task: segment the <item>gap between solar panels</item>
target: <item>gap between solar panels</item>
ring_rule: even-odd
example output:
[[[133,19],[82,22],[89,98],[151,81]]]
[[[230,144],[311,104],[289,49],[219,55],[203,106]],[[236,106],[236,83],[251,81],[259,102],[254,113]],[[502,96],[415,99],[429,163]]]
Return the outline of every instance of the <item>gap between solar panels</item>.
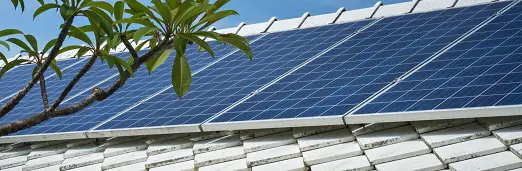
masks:
[[[117,114],[102,122],[94,127],[90,129],[85,133],[85,134],[87,138],[89,134],[87,132],[94,130],[104,124],[131,110],[137,106],[166,91],[172,88],[172,86],[170,85],[165,87],[159,91],[147,97],[135,104],[125,109]],[[194,72],[192,74],[193,76],[210,67],[220,61],[238,52],[240,50],[238,49],[234,49],[234,50],[228,53],[222,57],[217,59]],[[271,33],[265,33],[267,34],[262,34],[249,43],[253,43]]]
[[[432,111],[395,112],[393,113],[362,115],[352,115],[391,89],[402,81],[421,69],[428,64],[479,30],[522,1],[520,0],[515,0],[482,22],[436,53],[409,71],[405,73],[392,82],[358,105],[345,113],[343,116],[344,125],[351,124],[363,124],[389,122],[412,121],[422,120],[445,119],[450,119],[493,116],[498,115],[498,116],[515,115],[522,110],[521,106],[488,107],[471,108],[463,109],[448,109]]]
[[[62,72],[65,71],[70,68],[84,61],[89,58],[84,57],[86,58],[81,59],[78,61],[62,69]],[[9,99],[18,93],[18,91],[16,92],[1,99],[0,98],[0,103],[8,99]],[[45,79],[46,80],[52,77],[56,76],[56,73],[53,73],[53,74],[46,76]],[[72,60],[74,59],[70,59],[68,60]],[[20,67],[22,66],[18,66],[16,67]]]
[[[240,104],[251,98],[260,92],[271,86],[289,75],[295,72],[304,66],[308,64],[318,58],[352,38],[368,28],[372,26],[382,20],[382,17],[373,21],[362,27],[353,33],[347,36],[331,46],[317,54],[312,57],[289,71],[273,80],[267,84],[256,90],[251,94],[241,99],[235,103],[229,106],[204,122],[198,125],[202,131],[210,131],[214,129],[218,130],[221,125],[230,123],[208,123],[217,118],[230,110]],[[327,122],[338,122],[342,123],[343,121],[342,117],[332,117],[330,118],[322,118],[322,120],[331,120]],[[241,123],[239,124],[245,124],[244,128],[249,126],[247,125],[254,124],[259,124],[259,121],[254,121],[251,123]],[[289,122],[293,122],[294,119],[288,119]]]

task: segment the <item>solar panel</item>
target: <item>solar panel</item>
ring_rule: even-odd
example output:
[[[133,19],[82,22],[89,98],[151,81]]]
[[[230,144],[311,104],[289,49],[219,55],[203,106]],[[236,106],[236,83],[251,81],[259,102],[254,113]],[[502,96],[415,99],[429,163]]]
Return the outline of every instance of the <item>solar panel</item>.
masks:
[[[193,130],[199,130],[197,125],[244,97],[305,61],[371,22],[372,21],[359,21],[361,22],[350,23],[313,28],[288,31],[268,34],[251,45],[254,55],[254,60],[250,61],[245,59],[241,53],[236,53],[229,57],[204,70],[193,77],[193,84],[188,94],[178,101],[173,90],[165,91],[98,127],[95,131],[103,130],[130,128],[158,127],[163,126],[182,127],[193,126]]]
[[[519,3],[495,19],[426,65],[356,112],[352,116],[360,116],[378,113],[404,112],[438,110],[501,106],[522,104],[522,89],[521,85],[522,71],[522,28],[522,4]],[[458,117],[454,115],[448,117]]]
[[[203,124],[203,129],[209,128],[211,124],[218,123],[221,129],[234,129],[234,122],[257,123],[249,125],[251,128],[261,124],[261,120],[273,121],[283,119],[308,118],[312,119],[305,124],[343,124],[341,117],[349,110],[425,60],[492,15],[508,4],[507,2],[492,4],[414,14],[385,18],[303,67],[262,91],[206,124]],[[331,117],[338,116],[329,123],[325,120],[315,120],[319,117]],[[296,124],[297,120],[285,120],[292,124]]]
[[[3,76],[0,80],[0,85],[2,85],[0,88],[0,103],[7,100],[18,91],[22,89],[29,81],[31,77],[33,70],[35,66],[34,64],[28,64],[26,65],[22,65],[14,68],[7,72]],[[58,66],[63,70],[79,61],[77,60],[66,60],[58,62]],[[47,77],[51,77],[55,73],[49,69],[44,75]]]
[[[73,115],[61,117],[53,118],[41,124],[19,132],[12,135],[22,135],[45,134],[53,133],[85,131],[93,127],[112,116],[137,103],[148,96],[153,94],[171,85],[171,70],[174,54],[172,54],[168,61],[159,67],[150,75],[144,66],[137,72],[135,72],[135,77],[128,80],[125,85],[109,98],[101,102],[96,103],[81,111]],[[71,99],[62,105],[63,107],[73,104],[90,95],[93,85],[97,84],[97,87],[106,87],[113,83],[119,73],[113,71],[109,71],[107,64],[100,64],[98,69],[92,68],[90,77],[86,76],[86,80],[77,86],[79,90],[84,90],[79,92]],[[193,45],[187,49],[187,55],[192,71],[195,72],[211,62],[216,61],[205,52],[197,52],[197,46]],[[217,42],[212,42],[209,44],[215,48],[215,56],[219,59],[234,50],[233,46],[221,45]],[[140,54],[143,54],[147,51],[141,51]]]

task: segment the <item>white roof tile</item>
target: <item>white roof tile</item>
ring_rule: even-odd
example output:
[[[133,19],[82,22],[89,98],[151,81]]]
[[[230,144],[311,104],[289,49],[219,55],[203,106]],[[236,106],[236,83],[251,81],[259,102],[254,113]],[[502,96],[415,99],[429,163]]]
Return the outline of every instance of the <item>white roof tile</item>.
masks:
[[[240,131],[240,139],[242,140],[246,140],[250,139],[264,136],[273,134],[282,132],[289,131],[292,129],[290,128],[278,128],[276,129],[268,129],[250,130],[244,130]]]
[[[145,165],[142,161],[141,163],[137,163],[125,166],[112,169],[106,170],[109,171],[146,171],[145,166]]]
[[[56,154],[54,155],[48,156],[32,160],[29,160],[25,165],[22,170],[25,171],[34,170],[51,166],[58,165],[59,165],[64,161],[63,154]]]
[[[59,165],[54,165],[56,166],[51,166],[39,169],[33,170],[34,171],[58,171],[59,169]]]
[[[161,167],[152,168],[148,171],[194,171],[196,170],[194,165],[194,161],[185,161],[187,162],[183,162],[170,165],[163,166]]]
[[[386,163],[375,165],[376,169],[381,171],[393,171],[414,170],[440,170],[446,168],[446,165],[445,165],[439,160],[435,154],[427,154],[423,155],[410,158],[400,160]]]
[[[103,153],[99,152],[100,153],[95,153],[83,156],[67,159],[62,163],[60,169],[63,170],[68,170],[83,167],[96,164],[103,163],[104,159]]]
[[[468,6],[473,5],[484,3],[492,2],[494,0],[459,0],[455,6],[456,7]]]
[[[481,138],[463,142],[446,146],[441,147],[439,148],[435,148],[434,151],[445,164],[466,160],[495,153],[504,151],[508,148],[497,139],[491,136],[489,137]]]
[[[485,137],[492,133],[479,124],[477,123],[469,123],[471,124],[462,125],[445,129],[427,133],[421,134],[421,138],[426,141],[429,146],[433,148],[465,141],[478,138]]]
[[[289,144],[291,145],[286,145],[278,147],[260,151],[249,153],[246,155],[247,159],[247,165],[252,166],[256,166],[275,162],[289,159],[299,157],[303,156],[302,155],[297,144]]]
[[[360,148],[359,144],[356,142],[349,142],[347,143],[339,144],[322,148],[317,149],[309,151],[302,152],[305,164],[309,166],[327,162],[348,158],[356,156],[363,154],[363,152]]]
[[[103,154],[105,158],[106,157],[107,158],[123,154],[137,151],[146,149],[148,146],[146,142],[146,139],[138,139],[140,140],[136,140],[128,142],[110,146],[106,148]]]
[[[294,138],[298,138],[308,136],[317,134],[327,132],[334,130],[345,128],[347,126],[341,125],[337,126],[326,126],[308,127],[302,127],[292,128],[292,130]]]
[[[194,142],[201,141],[216,138],[225,136],[234,134],[237,131],[220,131],[222,132],[217,132],[201,133],[197,133],[192,135],[190,139],[192,141],[196,141]]]
[[[40,142],[32,144],[31,145],[31,149],[37,149],[45,147],[47,147],[51,146],[65,143],[65,141],[46,141],[44,142]]]
[[[450,169],[455,170],[463,171],[488,170],[508,170],[522,167],[522,160],[515,155],[509,151],[498,153],[477,158],[463,161],[449,164]]]
[[[444,9],[451,7],[454,4],[455,0],[421,0],[414,9],[413,12],[424,12],[437,10]]]
[[[11,150],[3,151],[0,154],[0,160],[8,159],[11,158],[20,156],[27,155],[31,152],[31,150],[30,146],[25,146],[23,147],[15,148]]]
[[[170,134],[168,135],[164,135],[156,136],[152,137],[147,140],[146,139],[146,143],[150,145],[152,144],[159,143],[170,140],[183,138],[186,137],[190,136],[190,134]]]
[[[74,169],[70,170],[67,171],[101,171],[102,163],[99,164],[91,165],[87,166]]]
[[[178,139],[174,139],[157,143],[156,143],[149,145],[149,146],[147,150],[147,154],[150,156],[168,152],[177,150],[181,149],[192,148],[194,143],[194,142],[190,140],[187,138],[180,138]]]
[[[304,171],[307,169],[306,168],[303,162],[303,158],[301,157],[297,157],[299,158],[290,159],[264,165],[256,166],[252,167],[252,171],[272,171],[276,170],[281,171]]]
[[[246,156],[243,150],[243,146],[235,146],[237,147],[233,147],[215,151],[209,152],[208,153],[196,154],[194,162],[196,167],[208,166],[209,165],[221,163],[234,160],[245,158]]]
[[[69,148],[75,147],[82,146],[90,144],[94,144],[96,143],[96,139],[80,139],[82,140],[77,140],[71,141],[66,143],[66,147]]]
[[[190,160],[194,160],[194,155],[192,151],[192,149],[180,149],[182,150],[178,150],[157,155],[150,156],[145,163],[145,168],[149,169],[151,168],[178,163]]]
[[[340,129],[342,130],[338,130],[319,134],[311,136],[301,138],[297,139],[298,144],[302,152],[303,151],[307,151],[320,148],[329,146],[342,143],[353,141],[355,140],[355,137],[351,134],[349,129]]]
[[[495,117],[483,118],[479,118],[478,121],[491,131],[504,128],[510,127],[522,124],[522,116],[508,116],[504,117]]]
[[[366,19],[371,17],[371,16],[374,11],[374,7],[369,7],[371,8],[365,8],[361,9],[351,10],[343,12],[336,22],[337,23],[353,22],[354,21]]]
[[[359,171],[372,170],[374,167],[369,163],[367,158],[364,156],[358,156],[356,157],[348,158],[334,161],[320,164],[311,166],[312,171],[322,171],[341,170],[355,170]]]
[[[367,134],[384,130],[388,129],[393,128],[404,126],[410,124],[407,122],[394,122],[390,123],[378,123],[362,125],[363,124],[352,125],[348,125],[348,126],[351,130],[352,134],[356,136],[361,135]]]
[[[509,147],[510,149],[513,153],[521,158],[522,158],[522,144],[514,144],[516,145],[512,145]]]
[[[65,151],[64,158],[71,158],[85,155],[92,154],[98,152],[102,152],[106,149],[103,147],[98,147],[97,145],[93,144],[88,144],[86,145],[69,148],[66,152]]]
[[[420,136],[413,130],[412,126],[407,125],[409,126],[405,126],[386,130],[369,134],[368,134],[357,136],[357,139],[359,143],[364,150],[388,145],[406,141],[416,139]]]
[[[289,30],[295,29],[299,24],[301,22],[301,18],[291,18],[293,19],[289,19],[283,20],[275,21],[272,25],[268,30],[267,32],[275,32]]]
[[[102,168],[104,170],[111,169],[124,166],[146,161],[148,157],[146,154],[146,152],[142,150],[143,151],[137,151],[120,155],[112,157],[106,158],[105,159],[103,163]]]
[[[65,153],[67,150],[66,144],[60,144],[58,145],[48,146],[46,147],[35,149],[29,154],[28,159],[31,160],[35,159],[49,156],[57,154]]]
[[[270,135],[262,137],[246,140],[243,142],[244,150],[247,153],[263,150],[276,147],[294,143],[296,142],[296,139],[292,136],[292,132],[289,131]]]
[[[202,141],[196,142],[193,147],[194,154],[198,154],[223,149],[229,147],[238,146],[242,144],[242,142],[239,138],[239,134],[235,134],[233,135],[229,135],[222,137],[219,138]]]
[[[502,129],[493,131],[493,134],[505,144],[508,145],[517,144],[522,142],[522,125],[518,125],[520,126],[516,126]]]
[[[330,14],[326,14],[313,16],[308,17],[301,26],[300,28],[307,28],[319,26],[323,26],[329,24],[329,22],[333,21],[333,20],[336,16],[336,14],[334,13],[328,13]]]
[[[420,155],[426,154],[431,152],[431,150],[422,140],[418,139],[416,140],[408,141],[390,145],[382,147],[372,149],[364,151],[370,162],[374,165],[387,162],[393,161]]]
[[[8,159],[0,160],[0,170],[7,169],[7,168],[11,168],[19,166],[21,166],[27,163],[27,156],[20,156],[11,158]]]
[[[246,164],[246,159],[238,159],[240,160],[235,160],[217,164],[206,166],[199,168],[199,171],[248,171],[249,169]]]
[[[444,120],[423,121],[421,121],[411,122],[412,125],[418,133],[424,133],[439,130],[456,126],[471,123],[477,120],[474,118],[466,118],[464,119]]]
[[[6,169],[2,169],[2,171],[21,171],[23,167],[24,166],[17,166],[19,167],[14,167]]]

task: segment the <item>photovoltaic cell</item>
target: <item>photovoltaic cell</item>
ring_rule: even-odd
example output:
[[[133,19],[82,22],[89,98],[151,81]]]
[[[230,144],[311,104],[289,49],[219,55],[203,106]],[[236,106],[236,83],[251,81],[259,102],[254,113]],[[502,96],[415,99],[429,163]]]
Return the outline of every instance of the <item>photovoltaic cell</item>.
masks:
[[[245,58],[243,54],[239,52],[227,58],[204,70],[193,77],[193,83],[189,92],[182,99],[178,99],[173,90],[166,91],[137,106],[131,110],[113,119],[96,129],[100,130],[124,128],[138,128],[160,126],[169,126],[195,124],[199,124],[264,85],[285,73],[335,43],[372,21],[362,21],[360,22],[350,23],[321,27],[288,31],[269,34],[250,45],[254,54],[254,58],[251,62]]]
[[[126,84],[110,97],[102,102],[98,102],[79,112],[73,115],[54,118],[39,125],[19,132],[14,135],[41,134],[64,132],[85,131],[108,119],[113,116],[131,106],[166,87],[171,86],[171,74],[172,64],[174,60],[175,53],[173,53],[164,64],[159,67],[150,75],[145,67],[140,68],[138,72],[135,72],[135,77],[127,80]],[[187,56],[192,73],[215,60],[205,51],[197,52],[197,45],[191,45],[187,50]],[[91,70],[91,74],[95,79],[86,78],[86,83],[81,83],[81,90],[89,89],[94,83],[98,83],[111,75],[118,74],[117,71],[108,71],[108,66],[104,63],[101,70]],[[220,45],[217,41],[208,43],[213,47],[216,58],[220,58],[236,49],[227,45]],[[89,96],[92,91],[87,91],[75,97],[61,106],[68,106]],[[104,82],[96,87],[107,87],[114,82],[117,76]],[[145,53],[147,51],[141,51],[140,55]]]
[[[493,106],[514,105],[522,104],[522,61],[522,3],[518,4],[492,21],[422,68],[371,102],[355,113],[357,115],[394,112],[465,108]]]
[[[342,115],[393,81],[425,60],[492,15],[508,3],[504,2],[492,4],[453,9],[385,18],[305,66],[213,120],[209,123],[260,120],[330,116],[337,116]]]
[[[28,64],[26,65],[18,66],[5,73],[0,80],[0,101],[5,98],[5,102],[15,93],[20,90],[28,83],[31,78],[32,73],[35,66],[34,64]],[[58,62],[59,67],[62,69],[71,65],[79,61],[77,60],[66,60]],[[43,75],[48,76],[55,73],[50,69]]]

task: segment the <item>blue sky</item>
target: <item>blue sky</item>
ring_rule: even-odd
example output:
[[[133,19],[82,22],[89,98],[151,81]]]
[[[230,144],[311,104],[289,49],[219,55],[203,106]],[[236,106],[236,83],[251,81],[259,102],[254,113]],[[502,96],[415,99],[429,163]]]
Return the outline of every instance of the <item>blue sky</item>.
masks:
[[[228,18],[220,22],[215,25],[217,29],[224,28],[235,27],[241,22],[245,22],[249,24],[264,22],[275,16],[279,19],[283,19],[299,17],[305,12],[309,12],[313,15],[332,13],[341,7],[344,7],[349,10],[370,7],[374,5],[378,0],[233,0],[224,8],[237,10],[240,15]],[[15,11],[9,0],[0,0],[0,29],[14,28],[19,29],[28,34],[35,35],[38,40],[41,48],[48,41],[57,37],[59,31],[58,27],[62,23],[61,18],[58,13],[52,12],[48,12],[41,15],[33,21],[32,14],[40,5],[34,0],[26,0],[26,11],[22,14],[19,10]],[[7,57],[12,57],[18,53],[20,49],[12,48],[10,52],[3,48],[0,49]],[[404,2],[410,0],[382,0],[386,4]],[[68,39],[65,44],[79,44],[79,41],[72,39]],[[78,19],[77,24],[82,25],[86,22]],[[114,3],[117,0],[107,0]]]

